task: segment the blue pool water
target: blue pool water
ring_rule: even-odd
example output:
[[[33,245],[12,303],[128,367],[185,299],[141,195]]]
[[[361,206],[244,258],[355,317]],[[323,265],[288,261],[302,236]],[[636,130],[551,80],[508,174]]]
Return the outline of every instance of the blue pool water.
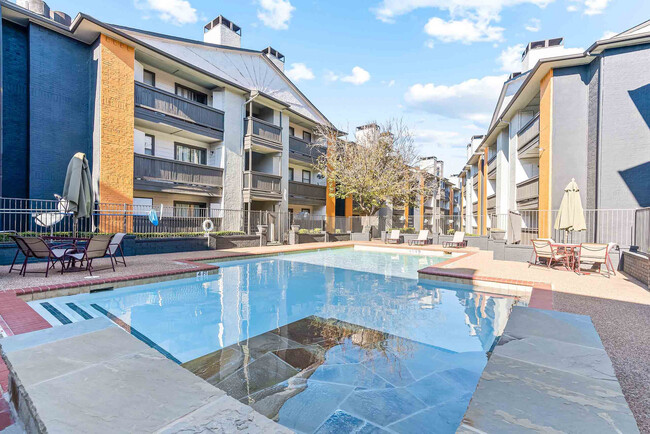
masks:
[[[461,420],[496,337],[500,335],[515,299],[475,292],[468,286],[417,280],[417,269],[448,259],[448,256],[422,256],[355,248],[316,251],[220,263],[219,275],[137,286],[113,291],[56,298],[46,301],[72,322],[105,313],[119,320],[164,354],[262,413],[299,432],[433,432],[454,432]],[[38,301],[30,303],[44,316],[48,315]]]

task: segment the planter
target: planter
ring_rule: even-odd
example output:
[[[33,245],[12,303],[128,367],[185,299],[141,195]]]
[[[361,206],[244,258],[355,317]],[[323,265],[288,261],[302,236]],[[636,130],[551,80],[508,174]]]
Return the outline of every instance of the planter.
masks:
[[[490,232],[491,238],[494,240],[504,240],[506,234],[504,230],[502,230],[492,229]]]
[[[350,240],[355,241],[370,241],[371,239],[370,233],[351,233],[350,236]]]
[[[351,233],[327,233],[326,240],[328,242],[329,242],[350,241],[351,237]]]
[[[326,233],[319,233],[313,234],[307,233],[289,232],[289,244],[301,244],[322,242],[326,242]]]
[[[260,235],[228,235],[222,236],[210,235],[210,248],[219,250],[233,248],[260,247]]]
[[[194,251],[209,250],[208,240],[204,237],[169,237],[167,238],[134,238],[133,241],[127,241],[125,238],[123,247],[126,255],[140,255],[181,252]]]

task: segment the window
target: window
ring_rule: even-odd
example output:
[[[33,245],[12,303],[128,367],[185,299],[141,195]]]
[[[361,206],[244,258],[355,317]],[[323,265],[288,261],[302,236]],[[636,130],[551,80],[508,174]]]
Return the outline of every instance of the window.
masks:
[[[143,74],[143,82],[148,85],[153,86],[155,86],[155,73],[152,72],[144,69]]]
[[[175,84],[175,91],[176,95],[180,96],[187,99],[203,104],[207,104],[207,95],[203,93],[189,88],[179,84]]]
[[[144,149],[145,156],[146,155],[154,156],[155,154],[155,138],[154,136],[149,134],[145,134]]]
[[[290,136],[295,136],[295,131],[294,127],[289,127],[289,132]]]
[[[311,133],[306,131],[304,131],[303,134],[303,139],[308,142],[311,143],[312,137]]]
[[[202,218],[206,217],[207,213],[207,207],[205,203],[183,202],[178,201],[174,201],[174,217],[198,217]]]
[[[311,183],[311,172],[307,170],[302,170],[302,182],[305,183]]]
[[[293,168],[289,168],[289,181],[294,181],[294,170]]]
[[[197,164],[206,164],[206,150],[201,148],[179,143],[175,143],[175,159],[179,161],[187,162]]]

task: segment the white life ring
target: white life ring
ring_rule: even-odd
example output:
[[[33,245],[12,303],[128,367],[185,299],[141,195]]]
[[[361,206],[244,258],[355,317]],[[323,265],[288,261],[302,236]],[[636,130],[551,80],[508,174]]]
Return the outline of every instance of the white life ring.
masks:
[[[209,232],[213,231],[214,227],[214,223],[209,219],[206,219],[202,224],[202,226],[205,232]]]

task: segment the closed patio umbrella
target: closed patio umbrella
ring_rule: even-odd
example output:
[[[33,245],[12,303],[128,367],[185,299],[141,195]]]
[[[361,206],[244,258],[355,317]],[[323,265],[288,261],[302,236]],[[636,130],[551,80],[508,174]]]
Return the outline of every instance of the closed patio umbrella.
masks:
[[[558,214],[556,218],[554,226],[556,230],[565,230],[565,240],[567,232],[575,232],[587,230],[578,186],[574,179],[572,178],[571,182],[566,186]]]
[[[93,206],[92,178],[88,161],[84,153],[76,153],[70,161],[67,170],[62,198],[68,201],[68,211],[72,213],[75,219],[75,233],[76,231],[76,224],[78,219],[92,216]]]

